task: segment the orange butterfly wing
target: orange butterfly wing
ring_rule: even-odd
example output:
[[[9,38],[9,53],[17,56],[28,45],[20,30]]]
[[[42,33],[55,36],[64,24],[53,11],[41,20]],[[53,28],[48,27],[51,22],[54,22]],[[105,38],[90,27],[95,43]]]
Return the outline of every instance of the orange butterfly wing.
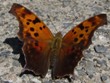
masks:
[[[24,42],[23,49],[22,47],[25,57],[26,64],[24,68],[26,70],[30,70],[32,71],[37,75],[45,76],[47,72],[49,65],[49,55],[50,47],[49,42],[52,41],[53,37],[54,37],[48,28],[37,16],[27,9],[19,4],[14,3],[10,11],[9,12],[16,16],[17,20],[18,18],[19,24],[19,29],[20,29],[18,33],[18,35],[19,39],[23,41]]]
[[[106,14],[100,14],[98,15],[97,15],[88,19],[81,23],[77,26],[71,29],[63,38],[62,42],[62,44],[63,42],[62,47],[58,56],[56,60],[54,69],[53,70],[53,78],[57,77],[61,77],[68,76],[70,74],[74,74],[74,69],[79,61],[80,61],[83,56],[82,51],[88,47],[91,43],[91,39],[95,30],[100,26],[106,24],[107,24],[107,19]]]

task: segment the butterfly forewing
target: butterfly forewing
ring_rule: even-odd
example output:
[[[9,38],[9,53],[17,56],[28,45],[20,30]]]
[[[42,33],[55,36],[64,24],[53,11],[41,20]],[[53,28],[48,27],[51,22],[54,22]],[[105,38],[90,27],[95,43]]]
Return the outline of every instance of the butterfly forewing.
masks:
[[[63,42],[69,45],[81,45],[78,47],[81,47],[83,49],[87,48],[91,42],[91,38],[94,32],[98,27],[103,25],[106,24],[107,24],[107,18],[106,14],[101,14],[97,15],[86,20],[75,27],[70,30],[63,38]]]
[[[16,17],[19,21],[19,25],[20,31],[18,32],[18,36],[19,36],[21,40],[23,40],[27,38],[31,38],[30,37],[36,40],[44,41],[45,40],[49,40],[53,38],[53,35],[49,29],[37,16],[38,15],[36,15],[29,10],[23,6],[19,4],[14,3],[10,11],[9,12],[16,16]]]

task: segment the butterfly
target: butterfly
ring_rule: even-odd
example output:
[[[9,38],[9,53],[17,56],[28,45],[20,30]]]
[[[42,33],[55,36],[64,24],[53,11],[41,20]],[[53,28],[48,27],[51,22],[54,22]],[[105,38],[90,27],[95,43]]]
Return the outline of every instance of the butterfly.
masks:
[[[37,16],[25,7],[19,4],[15,3],[12,6],[12,7],[9,12],[15,16],[19,22],[19,27],[18,38],[24,43],[22,49],[23,52],[25,57],[25,61],[26,63],[24,67],[24,70],[28,70],[33,72],[35,75],[39,75],[43,77],[45,77],[46,74],[49,68],[51,67],[52,71],[52,79],[57,78],[62,78],[66,76],[73,75],[74,73],[74,69],[83,56],[83,50],[88,48],[91,43],[91,39],[93,35],[95,30],[99,27],[105,24],[107,24],[107,18],[106,14],[100,14],[90,18],[81,23],[73,28],[63,36],[62,36],[61,32],[59,32],[54,35],[52,33],[49,29],[44,23],[44,22],[40,20]]]

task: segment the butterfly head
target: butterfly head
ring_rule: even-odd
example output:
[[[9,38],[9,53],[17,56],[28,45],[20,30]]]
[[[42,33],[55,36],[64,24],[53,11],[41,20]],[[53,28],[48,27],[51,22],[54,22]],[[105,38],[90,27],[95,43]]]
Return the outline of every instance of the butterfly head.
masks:
[[[57,32],[59,33],[56,33],[52,43],[51,46],[52,49],[56,52],[58,52],[61,47],[62,43],[62,36],[61,32]]]
[[[55,34],[55,37],[62,38],[62,34],[63,33],[59,32]]]

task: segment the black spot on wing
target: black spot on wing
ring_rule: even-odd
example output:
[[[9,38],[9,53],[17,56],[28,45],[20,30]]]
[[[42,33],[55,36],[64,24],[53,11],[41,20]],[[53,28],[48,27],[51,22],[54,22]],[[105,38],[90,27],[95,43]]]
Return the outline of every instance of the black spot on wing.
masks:
[[[85,32],[88,32],[88,29],[86,29]]]
[[[76,31],[74,31],[74,34],[76,34]]]
[[[32,20],[31,19],[27,19],[27,23],[25,24],[29,25],[31,21],[32,23]]]
[[[44,28],[46,28],[45,24],[43,27]]]
[[[80,38],[84,36],[84,34],[80,34],[79,36]]]
[[[36,17],[34,21],[33,19],[33,23],[35,24],[39,22],[42,22],[37,18]]]
[[[82,31],[84,28],[84,27],[82,23],[78,25],[78,29],[79,27]]]
[[[95,26],[96,24],[96,22],[92,22],[92,25],[90,26]]]
[[[34,28],[32,27],[29,28],[31,29],[29,30],[34,31]]]
[[[75,37],[74,42],[77,42],[78,40],[78,38],[76,38]]]
[[[23,18],[25,18],[25,14],[24,13],[20,16]]]
[[[74,32],[74,29],[72,29],[72,32]]]
[[[31,23],[29,22],[25,23],[28,25]]]
[[[38,33],[34,33],[34,36],[37,37],[40,35]]]
[[[42,27],[40,27],[40,30],[42,30]]]

